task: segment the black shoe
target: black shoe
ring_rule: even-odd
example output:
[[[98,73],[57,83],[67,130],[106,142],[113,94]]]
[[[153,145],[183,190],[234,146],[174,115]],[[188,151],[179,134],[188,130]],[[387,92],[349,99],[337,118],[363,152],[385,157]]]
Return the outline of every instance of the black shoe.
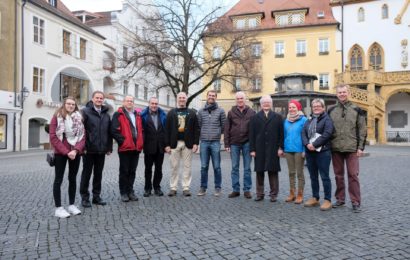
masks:
[[[258,196],[253,200],[256,201],[262,201],[264,198],[262,196]]]
[[[155,195],[159,196],[163,196],[165,194],[160,190],[162,189],[156,189],[154,192]]]
[[[127,194],[122,194],[121,197],[121,201],[124,202],[129,202],[130,199]]]
[[[332,208],[337,208],[345,206],[345,203],[343,202],[337,201],[332,204]]]
[[[191,190],[184,190],[183,192],[183,196],[188,197],[190,197],[192,195],[190,191]]]
[[[360,213],[361,211],[360,205],[352,205],[352,209],[354,213]]]
[[[129,200],[134,201],[138,201],[138,197],[133,193],[129,193],[131,194],[128,194]]]
[[[146,190],[143,195],[145,197],[149,197],[151,194],[151,190]]]
[[[89,200],[88,199],[86,200],[82,200],[82,205],[85,209],[86,208],[92,207],[92,206]]]
[[[95,204],[103,206],[107,204],[101,197],[95,197],[94,199],[93,197],[92,203]]]

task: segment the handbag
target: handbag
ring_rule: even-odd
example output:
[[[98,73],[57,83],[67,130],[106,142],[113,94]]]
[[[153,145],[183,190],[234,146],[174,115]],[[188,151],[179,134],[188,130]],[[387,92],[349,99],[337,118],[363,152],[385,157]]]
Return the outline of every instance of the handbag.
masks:
[[[54,152],[50,152],[52,153],[47,153],[46,157],[46,161],[47,161],[50,167],[56,166],[55,165],[55,156]]]

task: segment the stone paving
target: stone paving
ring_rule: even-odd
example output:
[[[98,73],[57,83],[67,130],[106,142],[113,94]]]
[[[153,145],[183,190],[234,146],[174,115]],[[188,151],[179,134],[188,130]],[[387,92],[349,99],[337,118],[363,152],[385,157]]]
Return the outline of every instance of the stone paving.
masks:
[[[230,159],[228,153],[222,152],[223,196],[218,198],[213,196],[212,171],[209,178],[210,188],[206,197],[196,197],[200,180],[199,156],[195,155],[193,161],[192,197],[183,197],[180,190],[176,198],[156,197],[143,198],[143,160],[140,160],[135,187],[140,198],[138,202],[121,203],[119,199],[118,184],[118,157],[116,153],[108,157],[103,180],[103,196],[108,202],[108,206],[96,206],[83,210],[83,215],[58,220],[53,214],[52,184],[55,170],[45,163],[45,152],[32,152],[0,155],[0,259],[293,259],[410,259],[410,204],[409,200],[410,174],[410,147],[373,146],[368,148],[370,156],[361,159],[362,213],[352,213],[351,206],[322,212],[317,208],[309,208],[284,202],[288,189],[286,162],[281,160],[282,170],[280,174],[280,192],[278,202],[272,203],[267,199],[259,203],[242,197],[231,199],[227,198],[230,189]],[[166,157],[164,164],[165,175],[162,184],[164,192],[168,191],[169,162]],[[67,178],[65,178],[62,190],[63,203],[67,204]],[[310,193],[310,182],[306,171],[306,200]],[[77,194],[77,205],[80,202]]]

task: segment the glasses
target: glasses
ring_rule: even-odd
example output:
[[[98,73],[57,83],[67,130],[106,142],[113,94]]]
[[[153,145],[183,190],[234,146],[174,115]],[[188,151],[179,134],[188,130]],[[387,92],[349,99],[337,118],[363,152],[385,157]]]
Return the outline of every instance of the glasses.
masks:
[[[66,105],[73,106],[77,105],[74,103],[66,103]]]

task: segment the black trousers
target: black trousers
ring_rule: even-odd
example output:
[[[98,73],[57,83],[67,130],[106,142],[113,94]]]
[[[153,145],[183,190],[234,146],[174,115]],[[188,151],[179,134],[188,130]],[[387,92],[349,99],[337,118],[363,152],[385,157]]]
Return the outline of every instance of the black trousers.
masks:
[[[105,154],[92,153],[88,153],[83,156],[83,169],[81,177],[80,188],[80,193],[83,200],[89,200],[90,198],[89,188],[89,184],[92,173],[93,173],[93,180],[92,193],[94,198],[100,197],[101,191],[102,174],[104,166],[105,160]],[[94,174],[93,172],[94,169]]]
[[[118,152],[120,161],[119,172],[119,184],[120,194],[123,195],[127,195],[133,193],[134,193],[134,191],[133,187],[135,179],[136,174],[136,170],[138,165],[139,156],[140,152],[134,151],[126,151],[124,152]]]
[[[272,198],[276,198],[278,194],[279,190],[279,183],[278,172],[276,171],[268,171],[268,178],[269,182],[270,190],[269,196]],[[264,179],[265,173],[263,172],[257,172],[256,175],[256,193],[258,197],[264,197]]]
[[[144,190],[149,191],[151,191],[153,187],[155,191],[161,188],[160,185],[163,176],[162,169],[163,162],[164,158],[164,154],[159,152],[155,154],[144,154],[145,174],[145,183]],[[155,168],[153,182],[152,179],[152,167],[155,163]]]
[[[67,160],[69,165],[68,180],[69,182],[68,187],[69,203],[70,205],[74,204],[75,200],[76,190],[76,178],[80,163],[80,155],[77,154],[76,158],[73,160],[69,159],[67,155],[61,155],[55,154],[55,177],[53,187],[53,194],[56,207],[61,207],[61,185],[63,181]]]

